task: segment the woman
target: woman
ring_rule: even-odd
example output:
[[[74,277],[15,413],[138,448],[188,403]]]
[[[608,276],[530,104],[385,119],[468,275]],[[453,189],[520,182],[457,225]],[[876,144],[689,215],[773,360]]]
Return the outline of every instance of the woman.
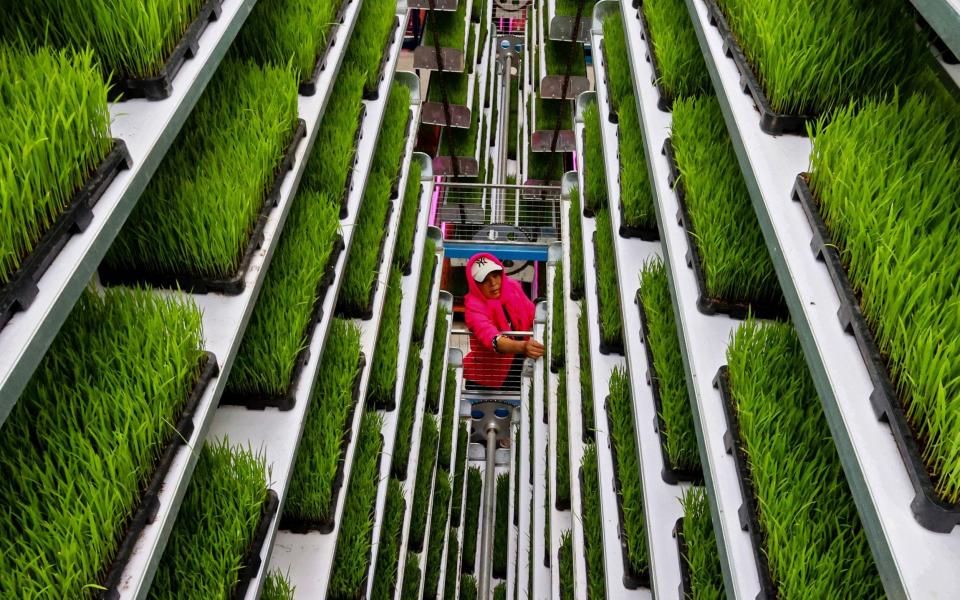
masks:
[[[469,292],[465,298],[465,316],[467,326],[472,333],[470,341],[470,353],[464,358],[464,373],[469,388],[476,389],[498,389],[504,387],[518,391],[524,357],[538,359],[544,355],[544,345],[526,336],[506,336],[503,331],[529,331],[533,328],[535,309],[533,302],[525,295],[519,283],[504,274],[502,264],[493,254],[481,253],[471,257],[466,266]]]

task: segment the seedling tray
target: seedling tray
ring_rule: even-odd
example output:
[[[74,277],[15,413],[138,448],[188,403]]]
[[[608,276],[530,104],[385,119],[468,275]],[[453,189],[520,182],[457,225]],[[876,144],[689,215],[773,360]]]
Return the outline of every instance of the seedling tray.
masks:
[[[686,600],[694,598],[693,593],[691,579],[687,557],[688,548],[684,534],[684,518],[682,517],[677,520],[672,533],[677,542],[680,576],[681,581],[678,588],[679,596],[680,600]]]
[[[733,60],[740,74],[740,89],[751,96],[760,115],[760,127],[762,131],[774,135],[787,134],[806,135],[807,124],[815,121],[821,116],[817,114],[794,114],[777,112],[771,106],[761,86],[736,37],[731,31],[721,10],[714,0],[704,0],[708,11],[710,24],[717,28],[723,40],[725,55]]]
[[[390,58],[390,54],[389,50],[394,43],[395,33],[399,26],[399,20],[396,16],[393,20],[388,37],[383,50],[378,68],[378,75],[375,86],[369,90],[364,88],[363,97],[366,100],[376,100],[379,96],[379,84],[383,81],[387,64]]]
[[[603,329],[600,317],[601,311],[601,307],[599,277],[601,274],[597,258],[598,254],[597,248],[596,233],[595,231],[592,238],[594,253],[594,260],[597,277],[595,277],[595,284],[597,300],[597,304],[596,317],[598,325],[599,337],[598,342],[600,353],[606,355],[613,354],[624,355],[624,346],[622,336],[616,342],[612,344],[604,342],[603,337]],[[610,275],[616,277],[616,271]]]
[[[298,91],[299,95],[308,97],[316,94],[317,88],[317,83],[321,75],[326,68],[326,63],[330,50],[336,45],[339,27],[343,22],[347,7],[351,4],[353,0],[343,0],[337,11],[334,21],[331,25],[327,33],[328,40],[324,48],[318,56],[310,76],[300,82]]]
[[[353,417],[358,405],[358,401],[362,376],[365,363],[365,356],[361,353],[358,362],[358,370],[353,384],[351,406],[344,423],[343,432],[340,448],[340,459],[335,474],[328,512],[329,517],[323,520],[304,519],[291,516],[285,512],[280,518],[280,529],[299,534],[304,534],[315,531],[325,534],[332,532],[334,527],[335,513],[337,500],[343,487],[345,455],[352,438],[352,427]]]
[[[621,218],[618,230],[618,236],[625,238],[637,238],[644,241],[660,241],[660,236],[659,231],[655,223],[652,227],[636,226],[627,224],[626,213],[621,194],[618,203]],[[617,151],[618,161],[621,161],[620,144],[620,131],[618,126],[617,133]]]
[[[355,318],[363,320],[369,320],[373,318],[373,309],[375,296],[380,284],[379,278],[376,273],[366,302],[365,307],[345,307],[337,306],[337,316],[344,318]],[[377,265],[381,263],[389,228],[389,223],[393,208],[393,201],[391,200],[387,207],[384,222],[384,233],[381,238],[377,255]]]
[[[103,600],[115,600],[120,597],[118,590],[123,578],[123,574],[133,554],[134,549],[144,529],[155,521],[160,507],[159,494],[164,488],[166,479],[175,458],[191,437],[194,431],[194,413],[210,383],[220,372],[217,360],[213,353],[205,352],[201,360],[200,374],[183,406],[182,411],[170,436],[156,463],[154,472],[142,494],[139,505],[128,520],[126,531],[102,582],[103,589],[98,596]]]
[[[356,161],[356,153],[363,134],[363,126],[366,110],[366,105],[362,105],[358,117],[357,126],[354,135],[353,149],[348,174],[344,186],[340,202],[340,219],[343,220],[349,215],[349,210],[348,206],[349,200],[349,193],[352,187]]]
[[[663,409],[659,385],[659,380],[649,342],[649,330],[645,310],[638,290],[635,297],[635,302],[638,308],[641,325],[641,335],[648,367],[646,375],[646,382],[651,387],[655,408],[654,428],[657,433],[663,462],[661,477],[666,483],[674,485],[681,481],[689,482],[702,485],[704,481],[702,468],[686,469],[672,465],[667,450],[666,440],[664,434],[666,427],[662,417]]]
[[[132,160],[125,143],[119,139],[114,139],[112,148],[84,185],[75,192],[69,204],[40,239],[7,284],[0,289],[0,330],[18,312],[28,309],[39,292],[37,284],[72,236],[85,230],[93,218],[92,210],[120,171],[130,168]]]
[[[157,76],[142,79],[136,78],[117,77],[112,81],[108,93],[108,100],[115,101],[137,98],[145,98],[149,100],[161,100],[170,96],[173,89],[173,81],[187,59],[195,57],[199,50],[199,40],[210,23],[218,19],[222,10],[222,0],[208,0],[201,9],[167,59]]]
[[[641,29],[641,37],[645,40],[647,48],[645,55],[647,62],[650,63],[653,73],[651,82],[658,92],[658,100],[657,105],[658,109],[664,112],[671,112],[675,97],[667,92],[661,84],[661,78],[659,66],[652,38],[649,33],[649,29],[643,13],[643,5],[642,2],[635,5]]]
[[[749,533],[753,553],[759,578],[760,590],[757,595],[757,600],[775,600],[778,596],[778,589],[772,578],[766,554],[766,536],[759,521],[758,500],[756,496],[749,461],[744,449],[739,427],[738,415],[730,388],[728,367],[725,365],[720,367],[713,381],[713,386],[719,390],[723,408],[727,423],[727,430],[724,436],[725,451],[733,456],[743,502],[738,511],[741,528]]]
[[[607,56],[605,46],[605,40],[601,40],[600,45],[600,52],[604,67],[603,83],[607,91],[606,96],[607,103],[608,121],[614,124],[618,124],[618,116],[617,112],[614,108],[612,96],[610,92],[609,73],[608,75],[609,63]]]
[[[828,228],[820,215],[819,203],[808,186],[808,174],[804,173],[797,176],[793,191],[793,200],[799,201],[813,232],[811,248],[818,259],[824,262],[840,301],[838,317],[845,332],[854,336],[874,388],[870,396],[870,402],[877,419],[888,423],[915,493],[911,506],[914,517],[920,525],[935,532],[948,533],[960,522],[960,504],[948,502],[939,497],[921,452],[923,441],[910,424],[891,378],[886,359],[878,348],[871,328],[861,310],[859,299],[850,282],[843,260]]]
[[[268,407],[274,407],[282,411],[289,411],[295,406],[297,385],[310,357],[309,344],[305,344],[298,353],[286,393],[275,395],[269,395],[258,393],[225,392],[221,398],[219,405],[228,405],[243,406],[252,410],[263,410]],[[323,305],[327,290],[334,280],[336,263],[345,246],[342,237],[338,235],[334,243],[322,277],[316,288],[316,297],[310,317],[305,327],[305,332],[307,336],[321,320],[323,315]]]
[[[414,228],[410,236],[415,240],[419,226],[419,217],[421,209],[419,199],[415,205]],[[414,253],[412,251],[410,259],[401,271],[404,276],[409,276],[412,272],[412,266]],[[419,186],[417,194],[418,198],[422,197],[423,191],[423,185],[422,182]]]
[[[687,266],[693,269],[698,289],[697,309],[703,314],[712,315],[720,313],[725,314],[735,319],[746,319],[751,312],[755,318],[785,320],[790,316],[785,303],[764,303],[732,301],[708,296],[701,257],[690,217],[686,206],[685,189],[676,161],[671,139],[667,137],[661,152],[666,156],[669,169],[669,182],[675,192],[678,204],[677,221],[684,229],[688,247],[686,258]]]
[[[265,198],[237,271],[227,278],[207,278],[190,274],[153,273],[149,272],[128,272],[100,266],[100,279],[105,286],[126,285],[130,286],[147,285],[157,288],[176,289],[195,294],[217,293],[227,295],[238,295],[244,291],[246,273],[254,256],[262,246],[265,228],[271,212],[276,206],[280,197],[280,190],[288,173],[292,169],[296,159],[295,154],[300,142],[306,136],[306,122],[302,119],[298,119],[298,124],[288,145],[283,158],[277,167],[274,182]]]
[[[279,508],[279,499],[277,493],[271,489],[267,489],[267,497],[262,507],[260,520],[254,533],[254,537],[240,566],[238,574],[238,580],[231,595],[232,600],[243,600],[246,596],[250,583],[260,570],[262,566],[261,551],[265,544],[271,523]]]
[[[639,573],[635,571],[629,560],[628,554],[627,533],[625,527],[625,516],[623,508],[623,504],[621,480],[619,476],[619,465],[616,447],[611,438],[608,442],[612,457],[614,477],[613,484],[616,500],[618,516],[618,536],[621,552],[623,571],[622,583],[626,589],[650,588],[650,576],[649,569]],[[605,409],[609,413],[609,403],[605,402]],[[581,486],[584,484],[581,478]]]

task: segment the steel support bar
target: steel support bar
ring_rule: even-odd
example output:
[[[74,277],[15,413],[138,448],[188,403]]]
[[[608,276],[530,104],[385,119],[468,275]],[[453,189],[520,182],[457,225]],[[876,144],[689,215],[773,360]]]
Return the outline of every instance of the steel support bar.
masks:
[[[496,475],[496,463],[495,459],[498,434],[495,423],[490,423],[487,430],[485,482],[483,504],[483,517],[481,525],[480,570],[478,585],[478,599],[483,600],[490,600],[490,594],[492,574],[492,556]]]

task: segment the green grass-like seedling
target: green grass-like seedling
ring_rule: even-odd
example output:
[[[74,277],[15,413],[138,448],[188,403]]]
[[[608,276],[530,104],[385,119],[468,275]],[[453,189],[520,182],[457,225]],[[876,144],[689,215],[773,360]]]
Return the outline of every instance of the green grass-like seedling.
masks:
[[[576,15],[579,2],[576,0],[558,0],[555,4],[555,16],[566,16],[573,17]],[[596,0],[583,0],[583,7],[581,11],[582,17],[586,26],[589,26],[590,20],[592,18],[593,10],[596,4]]]
[[[44,48],[29,52],[0,46],[0,79],[3,83],[3,106],[0,112],[0,157],[4,157],[0,180],[0,288],[7,284],[50,227],[71,203],[74,195],[111,150],[110,116],[107,110],[107,87],[97,69],[91,52],[57,52]]]
[[[720,559],[705,490],[703,487],[693,486],[688,489],[681,501],[683,508],[683,536],[686,546],[685,562],[690,576],[690,588],[693,598],[700,600],[721,600],[726,597]]]
[[[424,583],[423,598],[436,598],[439,585],[439,578],[443,568],[442,559],[444,547],[444,539],[448,529],[447,525],[451,492],[451,484],[448,472],[438,468],[436,479],[430,523],[430,529]]]
[[[422,184],[421,180],[422,174],[420,161],[412,160],[408,169],[406,184],[403,194],[400,217],[398,222],[396,242],[393,261],[394,265],[406,273],[411,270],[415,237],[420,206]]]
[[[327,594],[328,598],[357,598],[364,595],[371,558],[372,541],[379,476],[379,460],[383,444],[381,432],[384,419],[376,412],[365,412],[362,417],[347,494],[348,501],[344,506]]]
[[[585,290],[584,256],[580,197],[578,189],[574,188],[570,194],[570,207],[568,215],[570,232],[570,272],[571,288],[570,293],[572,299],[579,299],[584,296]]]
[[[446,561],[443,598],[446,600],[455,600],[457,594],[458,584],[457,580],[458,576],[459,545],[456,530],[451,525],[448,535],[448,545],[446,557]]]
[[[583,164],[582,166],[585,190],[584,206],[585,210],[593,214],[607,206],[607,193],[603,147],[600,128],[601,126],[599,110],[596,102],[587,105],[583,112],[584,129]]]
[[[578,322],[579,344],[579,377],[581,393],[581,411],[585,428],[582,435],[586,439],[593,439],[593,433],[595,429],[591,356],[591,351],[589,341],[589,332],[586,320],[587,316],[583,303],[581,302]]]
[[[442,469],[449,471],[451,467],[451,461],[456,459],[452,456],[453,446],[454,419],[459,417],[452,416],[456,409],[456,371],[452,368],[447,368],[446,381],[444,389],[443,410],[441,414],[441,422],[438,463]]]
[[[567,530],[561,534],[559,551],[558,556],[559,570],[559,596],[560,600],[573,600],[575,591],[575,578],[573,562],[573,552],[571,531]]]
[[[603,34],[603,43],[608,89],[607,87],[612,112],[619,114],[621,105],[632,102],[634,91],[622,16],[619,11],[614,11],[605,17],[602,24]]]
[[[567,393],[566,371],[562,368],[559,373],[559,381],[557,391],[557,420],[556,463],[557,467],[556,480],[556,501],[559,506],[570,506],[571,497],[569,431],[569,415]]]
[[[312,192],[302,192],[296,197],[240,346],[227,386],[228,393],[274,397],[285,395],[295,383],[292,379],[295,367],[304,347],[309,344],[312,320],[316,303],[322,301],[317,288],[325,277],[335,244],[339,243],[338,206],[324,195]]]
[[[824,220],[840,252],[860,306],[881,353],[938,495],[950,504],[960,502],[960,460],[955,443],[960,437],[960,333],[959,292],[956,283],[960,277],[960,238],[956,232],[960,209],[954,200],[960,188],[958,118],[939,109],[933,100],[915,96],[905,101],[895,99],[845,108],[833,114],[830,125],[816,127],[810,183]]]
[[[758,507],[758,516],[771,576],[781,597],[813,598],[834,595],[840,598],[874,598],[883,596],[883,588],[845,476],[797,336],[790,323],[748,321],[736,330],[727,352],[730,388],[739,426],[737,445],[745,451]]]
[[[65,598],[90,598],[116,554],[120,542],[165,445],[175,438],[174,426],[198,376],[201,357],[201,315],[196,306],[179,299],[167,299],[144,291],[110,288],[101,295],[88,291],[82,294],[0,430],[0,499],[5,507],[0,518],[0,596],[13,598],[42,597],[54,589]]]
[[[403,486],[398,480],[391,478],[388,484],[383,520],[377,554],[377,560],[372,591],[371,600],[391,600],[394,596],[395,587],[397,583],[399,556],[403,524],[406,506]]]
[[[434,48],[436,42],[443,48],[450,48],[464,51],[467,35],[466,2],[458,2],[456,11],[439,11],[428,13],[426,24],[423,30],[422,42],[425,47]],[[466,71],[470,71],[468,62]]]
[[[463,572],[473,572],[476,561],[476,553],[482,491],[482,473],[478,467],[470,467],[467,472],[467,484],[463,531],[462,564],[461,568]]]
[[[627,558],[635,574],[642,575],[649,571],[649,560],[642,485],[640,477],[639,450],[637,446],[632,404],[633,400],[628,376],[622,368],[616,367],[611,375],[607,400],[607,410],[610,421],[610,433],[612,445],[615,452],[615,467],[620,487],[619,494],[621,498],[623,512],[622,523],[627,545]]]
[[[505,578],[507,573],[508,543],[508,529],[510,520],[508,512],[510,495],[510,477],[508,473],[500,473],[496,479],[496,488],[495,492],[496,500],[493,539],[493,560],[492,573],[494,578]]]
[[[622,348],[623,325],[615,256],[614,235],[610,215],[607,209],[596,212],[595,257],[595,266],[596,270],[600,337],[603,344],[612,348]]]
[[[507,596],[507,591],[505,583],[501,582],[494,587],[493,592],[493,596],[494,600],[506,600]]]
[[[400,402],[398,417],[397,432],[409,432],[413,431],[422,366],[421,353],[421,346],[417,343],[413,343],[410,348],[406,365],[404,381]],[[397,435],[391,460],[391,474],[402,481],[406,479],[412,441],[410,435]]]
[[[403,154],[407,131],[410,101],[409,89],[396,82],[391,88],[378,141],[357,219],[354,225],[353,238],[350,248],[338,299],[338,311],[354,316],[370,310],[387,228],[385,224],[391,205],[391,193],[393,185],[398,177],[398,164]]]
[[[397,18],[397,5],[389,0],[372,0],[362,5],[349,40],[349,45],[343,60],[346,67],[355,68],[362,73],[364,78],[363,89],[368,93],[378,89],[381,62],[394,22]]]
[[[581,489],[582,505],[582,518],[584,537],[584,547],[587,581],[586,596],[588,600],[598,600],[606,597],[604,552],[603,545],[603,525],[600,506],[601,501],[597,451],[596,444],[585,444],[581,465],[582,485]]]
[[[271,570],[265,578],[260,600],[294,600],[296,588],[290,582],[288,577],[276,570]]]
[[[224,279],[236,275],[269,191],[277,176],[279,166],[297,125],[297,83],[288,67],[258,66],[250,62],[228,59],[223,62],[157,170],[105,258],[103,263],[113,272],[173,277],[177,276],[204,279]]]
[[[463,575],[460,580],[459,597],[462,600],[477,600],[478,590],[476,578],[471,575]]]
[[[313,523],[320,523],[333,518],[335,492],[334,487],[338,466],[343,458],[343,441],[355,403],[354,386],[358,375],[361,353],[359,328],[347,321],[334,318],[318,371],[319,375],[312,391],[302,437],[292,475],[289,493],[284,506],[285,514],[289,517]]]
[[[402,584],[402,598],[418,598],[420,589],[421,575],[419,560],[418,555],[408,551],[407,559],[405,563],[404,576]]]
[[[428,315],[433,289],[434,277],[437,265],[436,243],[433,239],[428,237],[425,242],[416,300],[412,335],[415,342],[425,342]]]
[[[535,129],[552,131],[556,128],[558,116],[560,119],[560,130],[568,130],[572,129],[572,119],[574,111],[574,107],[570,101],[566,101],[554,99],[543,99],[538,95],[535,100],[536,124]]]
[[[657,82],[669,99],[707,95],[712,94],[712,87],[703,57],[689,13],[683,0],[645,0],[640,8],[646,21],[649,38],[647,44],[657,68],[659,78]]]
[[[428,376],[426,400],[426,410],[433,414],[437,414],[440,408],[440,399],[443,369],[447,361],[448,313],[444,307],[437,307],[431,353],[431,359]]]
[[[530,152],[528,155],[528,178],[532,180],[547,181],[559,181],[564,173],[564,153],[536,152]]]
[[[562,366],[565,361],[565,324],[564,320],[565,314],[564,309],[566,298],[564,291],[563,270],[562,263],[558,262],[555,267],[552,292],[551,332],[550,336],[551,346],[551,366]]]
[[[239,578],[239,569],[248,552],[261,550],[251,546],[264,506],[268,499],[266,458],[262,455],[254,455],[252,449],[230,448],[228,439],[204,445],[149,591],[149,600],[229,597]]]
[[[237,37],[234,47],[235,51],[262,64],[284,65],[291,61],[301,81],[312,77],[317,62],[326,48],[336,22],[336,15],[344,0],[261,0],[256,4]]]
[[[448,102],[452,105],[467,106],[468,102],[468,88],[470,76],[466,73],[454,73],[445,71],[443,72],[432,72],[430,78],[428,92],[428,101],[433,102],[443,102],[443,93],[446,92]]]
[[[624,225],[649,231],[658,231],[652,187],[650,181],[645,146],[634,96],[630,96],[622,102],[619,108],[619,116],[618,135],[620,163],[620,186],[621,220]]]
[[[83,3],[81,11],[76,3],[68,0],[42,0],[27,4],[9,5],[0,28],[0,36],[9,40],[21,39],[31,46],[43,44],[58,48],[91,49],[102,69],[104,78],[121,79],[129,78],[142,79],[158,76],[164,64],[205,2],[204,0],[159,0],[145,3],[141,0],[89,0]]]
[[[818,114],[857,98],[886,94],[896,85],[911,81],[920,72],[925,44],[905,6],[897,0],[877,0],[873,2],[834,2],[824,6],[781,0],[719,0],[719,5],[774,110],[799,114]]]
[[[680,99],[674,103],[673,112],[672,141],[677,165],[685,195],[683,199],[691,222],[686,226],[692,230],[700,256],[708,297],[732,303],[764,305],[780,305],[783,301],[776,275],[723,119],[719,103],[715,97],[694,99]]]
[[[669,462],[668,467],[688,471],[698,471],[700,467],[699,452],[682,359],[681,350],[666,270],[662,261],[658,258],[646,262],[640,272],[640,299],[646,319],[648,334],[644,341],[649,347],[653,362],[650,366],[651,374],[658,386],[662,410],[659,415],[664,423],[660,435],[664,440]]]
[[[427,514],[434,481],[434,475],[437,457],[437,446],[439,434],[435,419],[425,414],[421,430],[420,450],[418,458],[418,465],[415,483],[408,545],[411,550],[418,552],[422,551],[427,523]]]
[[[466,473],[467,455],[467,451],[469,439],[469,430],[465,420],[460,420],[457,442],[457,453],[455,459],[455,468],[454,475],[453,494],[451,502],[451,508],[450,527],[459,527],[461,522],[461,517],[464,489],[464,481]]]
[[[367,399],[368,406],[383,407],[394,407],[395,390],[398,377],[400,337],[400,319],[402,296],[401,281],[402,273],[395,267],[391,269],[389,282],[381,316],[381,322],[376,343],[368,388]]]

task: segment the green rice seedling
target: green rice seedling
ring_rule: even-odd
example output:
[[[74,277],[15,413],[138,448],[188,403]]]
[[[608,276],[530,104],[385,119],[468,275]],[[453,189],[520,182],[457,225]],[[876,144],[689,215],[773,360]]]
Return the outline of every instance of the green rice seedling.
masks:
[[[588,214],[593,215],[607,205],[607,192],[600,118],[597,103],[592,103],[587,105],[583,112],[584,128],[583,163],[582,167],[584,180],[585,192],[584,209]]]
[[[565,334],[564,309],[566,298],[564,291],[563,272],[562,263],[558,262],[555,267],[552,293],[551,332],[550,336],[551,346],[551,367],[554,371],[565,363]]]
[[[460,527],[462,505],[464,489],[464,480],[466,472],[467,452],[469,437],[469,431],[466,421],[461,419],[459,422],[459,428],[457,442],[457,452],[455,460],[455,466],[451,514],[450,523],[451,527]]]
[[[426,410],[436,415],[440,408],[440,399],[442,379],[442,373],[447,360],[448,311],[443,307],[438,307],[436,311],[435,324],[427,386],[426,403]]]
[[[580,470],[582,481],[581,493],[582,499],[582,518],[584,537],[584,547],[587,581],[586,596],[588,600],[602,599],[606,597],[605,575],[605,563],[603,545],[603,524],[600,509],[601,498],[596,445],[592,443],[585,445]]]
[[[402,587],[402,598],[415,598],[419,597],[421,577],[419,559],[418,555],[409,551],[405,565]]]
[[[291,61],[301,80],[311,79],[317,62],[323,57],[337,20],[337,16],[342,0],[264,0],[256,4],[236,39],[233,49],[241,55],[262,64],[284,65]]]
[[[227,393],[243,396],[276,397],[286,395],[294,384],[293,374],[303,349],[309,344],[316,304],[322,301],[327,289],[320,288],[328,269],[332,269],[333,252],[339,241],[338,206],[327,196],[313,192],[301,192],[295,199],[239,349],[227,385]]]
[[[479,99],[480,85],[475,84],[471,115],[471,123],[469,128],[460,128],[446,127],[442,129],[440,141],[438,147],[438,153],[453,156],[465,156],[472,157],[476,155],[478,140],[481,128],[480,119],[482,113]]]
[[[444,583],[444,592],[443,596],[445,600],[455,600],[457,595],[458,583],[458,574],[459,544],[456,531],[451,525],[448,535],[448,543]]]
[[[572,118],[574,110],[571,101],[558,100],[552,99],[543,99],[538,95],[535,100],[536,116],[535,130],[547,130],[552,131],[556,128],[558,116],[560,119],[560,128],[569,130],[572,129]]]
[[[175,424],[198,377],[202,357],[201,316],[196,306],[179,298],[163,298],[142,290],[108,289],[102,295],[89,291],[82,294],[0,430],[0,499],[5,507],[0,520],[0,597],[43,597],[50,589],[69,598],[92,598],[115,554],[164,448],[176,437]]]
[[[270,189],[278,174],[278,168],[294,133],[298,120],[297,85],[288,67],[258,67],[250,62],[228,59],[223,62],[157,170],[105,258],[103,263],[111,272],[160,277],[186,277],[198,279],[227,279],[237,273]]]
[[[251,546],[268,497],[266,459],[264,455],[255,455],[252,450],[230,447],[228,439],[217,442],[208,442],[204,445],[149,591],[148,599],[155,600],[190,598],[229,598],[238,582],[241,567],[248,552],[261,550]]]
[[[362,5],[352,32],[344,59],[344,66],[356,69],[364,74],[364,92],[372,92],[378,88],[381,63],[394,23],[397,18],[396,4],[388,0],[373,0]]]
[[[294,600],[296,588],[290,582],[287,576],[274,569],[269,572],[265,578],[260,600]]]
[[[555,7],[555,16],[567,16],[574,17],[577,12],[579,0],[557,0]],[[596,0],[583,0],[583,7],[581,13],[585,23],[589,24],[590,19],[592,18],[593,10],[596,4]]]
[[[359,598],[365,594],[366,582],[371,560],[372,538],[379,478],[379,460],[383,444],[381,432],[383,420],[379,413],[367,411],[363,414],[349,483],[344,511],[342,515],[327,595],[331,598]]]
[[[603,19],[603,49],[605,62],[610,109],[612,113],[619,114],[621,106],[628,103],[634,103],[634,90],[622,17],[620,11],[613,11]]]
[[[410,274],[412,266],[413,248],[420,208],[422,167],[419,161],[413,159],[408,168],[406,184],[403,194],[400,217],[397,228],[397,234],[393,262],[404,274]]]
[[[91,49],[106,79],[144,79],[158,76],[165,62],[204,4],[205,0],[164,0],[146,3],[139,0],[92,0],[85,2],[79,11],[76,3],[65,0],[43,0],[26,4],[3,2],[5,17],[0,25],[0,36],[9,40],[22,40],[30,46],[43,44],[59,48]]]
[[[496,500],[493,540],[493,561],[492,574],[494,578],[505,578],[507,571],[508,527],[510,519],[508,513],[510,494],[509,473],[500,473],[496,479],[496,488],[495,492]]]
[[[651,377],[658,387],[661,405],[659,414],[662,424],[660,433],[669,463],[668,468],[693,472],[700,471],[699,452],[682,359],[681,350],[666,270],[662,261],[657,258],[646,262],[640,272],[639,296],[647,327],[645,342],[648,346],[653,362],[649,367]]]
[[[737,329],[727,350],[729,385],[739,427],[738,445],[747,458],[770,575],[781,598],[807,598],[835,595],[840,598],[875,598],[884,595],[881,582],[834,444],[830,442],[827,423],[795,331],[790,323],[760,322],[751,319]]]
[[[690,592],[695,600],[721,600],[725,597],[723,575],[709,508],[704,487],[694,486],[688,489],[681,501],[683,508],[683,537],[687,552],[682,558],[690,575]]]
[[[443,102],[443,94],[446,93],[447,101],[452,105],[466,106],[468,102],[468,93],[469,75],[466,73],[454,73],[445,71],[443,72],[431,72],[427,98],[431,102]]]
[[[615,456],[615,469],[619,484],[619,494],[622,505],[622,527],[625,534],[628,561],[635,575],[641,576],[649,571],[649,560],[643,497],[643,489],[640,477],[639,450],[637,446],[632,403],[633,399],[628,374],[620,367],[616,367],[611,375],[607,400],[607,410],[610,421],[610,434]]]
[[[620,182],[621,224],[631,228],[637,228],[652,232],[657,232],[657,225],[652,186],[650,181],[643,135],[634,97],[630,96],[619,105],[619,118],[618,135],[620,163]]]
[[[391,478],[388,483],[383,521],[378,548],[374,582],[372,588],[371,600],[391,600],[394,596],[397,580],[399,574],[398,569],[402,530],[406,507],[403,485],[396,479]]]
[[[445,470],[450,471],[451,460],[456,460],[452,456],[453,444],[454,422],[452,416],[456,410],[456,371],[452,368],[447,368],[446,383],[444,390],[443,410],[441,414],[441,420],[438,464]]]
[[[648,38],[646,43],[657,71],[657,85],[670,101],[679,97],[694,97],[712,94],[712,86],[691,19],[683,0],[647,0],[639,7],[645,21]]]
[[[400,334],[399,330],[402,295],[400,270],[394,266],[391,271],[374,354],[367,396],[367,406],[394,408],[395,402],[395,390],[398,377],[399,362]]]
[[[572,538],[571,533],[568,529],[567,531],[562,532],[558,558],[560,572],[559,573],[559,594],[560,600],[573,600],[575,591]]]
[[[466,2],[457,3],[457,9],[453,11],[439,11],[428,13],[426,24],[423,31],[423,45],[432,48],[437,44],[442,48],[448,48],[464,50],[467,37]],[[469,70],[469,63],[467,63],[467,70]]]
[[[91,52],[58,52],[43,48],[28,52],[0,46],[0,79],[3,83],[3,105],[0,111],[0,204],[0,288],[6,285],[52,225],[71,203],[75,194],[108,154],[112,145],[110,134],[110,116],[107,110],[107,87],[98,72]]]
[[[493,596],[494,600],[506,600],[506,584],[501,582],[494,587],[493,592]]]
[[[911,81],[920,71],[925,44],[905,6],[896,0],[880,0],[873,2],[835,2],[823,7],[783,0],[720,0],[718,3],[769,101],[775,111],[799,114],[819,114],[858,98],[884,95],[896,85]]]
[[[437,264],[436,243],[433,239],[428,237],[425,242],[415,307],[412,335],[415,342],[424,342],[428,315],[433,289],[434,276]]]
[[[579,190],[575,188],[570,193],[570,207],[568,215],[570,230],[570,274],[571,288],[570,293],[571,299],[578,300],[584,296],[585,286],[583,241],[581,215],[581,207]]]
[[[459,596],[461,600],[477,600],[478,593],[477,582],[475,578],[471,575],[462,575],[459,588],[460,592]]]
[[[377,145],[364,193],[360,211],[354,225],[354,238],[350,248],[338,299],[338,311],[352,316],[364,314],[371,310],[374,289],[387,230],[385,223],[390,213],[392,188],[398,177],[398,166],[403,154],[409,122],[410,93],[405,86],[395,83],[391,88]]]
[[[301,181],[301,189],[323,192],[342,203],[346,202],[347,182],[351,174],[356,150],[356,138],[360,123],[363,108],[362,93],[364,73],[358,69],[343,65],[340,70],[337,79],[318,129],[314,146],[315,150],[307,159]]]
[[[595,265],[597,282],[598,306],[600,325],[600,343],[612,349],[622,348],[623,325],[615,257],[614,236],[610,215],[606,208],[596,212],[595,257]]]
[[[564,153],[536,152],[530,152],[528,155],[529,162],[527,175],[528,179],[543,181],[559,181],[565,171],[564,158]]]
[[[418,465],[415,485],[409,534],[408,547],[415,552],[419,552],[423,549],[424,536],[427,524],[427,514],[434,481],[434,474],[437,456],[437,446],[439,434],[435,420],[428,415],[424,415],[421,431],[420,450],[418,458]]]
[[[699,253],[708,297],[735,304],[782,305],[783,301],[774,269],[731,143],[723,119],[719,103],[714,97],[677,100],[673,105],[672,140],[679,176],[684,192],[683,199],[690,221],[686,226],[691,230]]]
[[[938,495],[948,503],[960,503],[960,457],[954,442],[960,438],[960,366],[960,317],[957,312],[960,296],[956,282],[960,279],[960,240],[956,234],[960,210],[954,200],[960,188],[958,118],[938,109],[934,99],[915,97],[868,103],[835,111],[829,125],[818,124],[811,162],[810,187],[819,204],[820,212],[844,263],[850,281],[887,369]]]
[[[517,151],[519,119],[520,114],[519,109],[520,83],[519,78],[514,82],[512,82],[513,88],[510,95],[510,101],[508,131],[508,137],[507,141],[508,147],[508,157],[513,160],[518,159]]]
[[[569,431],[568,426],[569,416],[566,387],[566,370],[560,369],[557,392],[557,420],[556,461],[557,466],[556,481],[556,506],[565,510],[570,507],[571,494],[569,444]]]
[[[398,417],[397,432],[409,432],[413,431],[422,365],[420,343],[413,343],[410,348],[407,361]],[[412,440],[410,435],[397,435],[391,461],[391,474],[401,481],[406,479]]]
[[[482,491],[482,473],[478,467],[470,467],[467,472],[467,485],[463,532],[462,565],[461,570],[472,574],[476,561],[476,550],[478,534]]]
[[[589,332],[586,321],[587,316],[584,306],[581,302],[578,322],[579,344],[579,366],[581,397],[581,410],[584,426],[583,435],[584,439],[593,439],[595,429],[591,356],[591,351],[589,341]]]
[[[547,39],[543,44],[548,75],[565,75],[569,63],[571,76],[586,77],[586,62],[583,44],[557,41]],[[546,19],[546,11],[541,12]],[[586,16],[587,22],[592,17]]]
[[[442,559],[444,547],[444,537],[448,530],[447,525],[451,492],[451,484],[448,472],[438,468],[436,479],[431,516],[429,539],[425,569],[424,587],[422,597],[426,599],[436,598],[439,584],[439,578],[443,568]]]
[[[332,517],[337,492],[334,488],[337,472],[344,458],[345,437],[355,405],[354,386],[360,370],[361,349],[359,328],[347,321],[334,318],[319,368],[319,375],[311,393],[311,399],[284,509],[286,517],[315,524],[329,522]]]

